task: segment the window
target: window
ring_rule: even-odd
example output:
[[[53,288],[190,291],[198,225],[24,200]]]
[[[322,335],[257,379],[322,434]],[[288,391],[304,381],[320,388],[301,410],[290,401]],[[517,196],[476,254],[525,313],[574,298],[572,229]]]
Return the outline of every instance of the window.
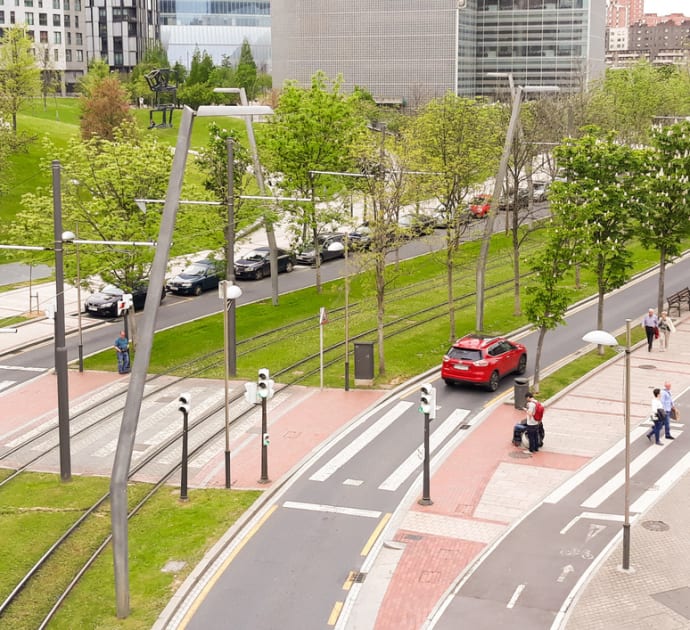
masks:
[[[12,11],[10,13],[10,24],[15,24],[15,13],[16,12]]]
[[[82,34],[80,33],[76,33],[75,37],[76,39],[76,45],[80,45],[79,46],[83,45],[82,42]]]
[[[75,28],[79,28],[79,16],[74,16],[75,18]]]
[[[71,34],[71,32],[67,31],[66,32],[66,41],[67,45],[71,45],[72,41]]]
[[[76,60],[79,62],[83,62],[83,50],[77,50],[76,53]]]
[[[25,13],[25,20],[27,25],[33,25],[34,23],[34,15],[32,12],[29,12]]]
[[[61,25],[61,18],[60,14],[53,14],[52,18],[53,18],[52,22],[54,27],[60,27]]]
[[[59,49],[55,48],[53,51],[54,55],[54,61],[58,62],[59,60]]]
[[[33,7],[33,0],[24,0],[24,6],[27,7]]]
[[[60,8],[60,0],[54,0],[52,1],[53,9],[59,10]]]
[[[0,24],[4,24],[5,20],[4,11],[0,11]]]
[[[62,42],[62,32],[60,31],[56,31],[53,33],[54,37],[54,44],[61,44]]]
[[[48,42],[48,32],[46,31],[40,31],[40,35],[39,42],[47,44]]]
[[[39,13],[39,25],[43,26],[47,26],[48,22],[47,17],[47,13]]]
[[[64,0],[63,3],[63,7],[65,11],[69,11],[70,9],[70,0]]]
[[[70,15],[64,15],[63,20],[64,26],[65,28],[69,28],[71,26],[71,22]]]
[[[74,0],[74,10],[77,11],[81,11],[81,0]]]
[[[65,61],[68,62],[72,62],[72,53],[71,49],[66,49],[65,52]]]

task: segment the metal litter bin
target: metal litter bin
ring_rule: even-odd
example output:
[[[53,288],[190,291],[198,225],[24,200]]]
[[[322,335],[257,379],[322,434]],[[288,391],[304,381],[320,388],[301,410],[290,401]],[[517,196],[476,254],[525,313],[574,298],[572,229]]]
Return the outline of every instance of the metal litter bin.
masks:
[[[355,342],[354,347],[355,373],[355,384],[369,384],[373,383],[374,375],[374,342]]]
[[[526,395],[529,391],[529,378],[519,377],[514,379],[514,407],[517,409],[523,409],[525,406],[525,399]]]

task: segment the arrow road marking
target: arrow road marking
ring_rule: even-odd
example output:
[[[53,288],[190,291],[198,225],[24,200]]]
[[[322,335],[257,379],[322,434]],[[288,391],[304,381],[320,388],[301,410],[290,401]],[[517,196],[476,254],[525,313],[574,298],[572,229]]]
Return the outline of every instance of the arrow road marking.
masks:
[[[586,543],[592,539],[604,530],[608,526],[595,524],[590,524],[588,532],[586,538]]]
[[[574,572],[574,567],[571,565],[568,565],[564,566],[559,577],[555,580],[559,583],[560,583],[564,582],[566,578],[570,573]]]
[[[601,513],[591,512],[584,512],[573,518],[560,532],[561,535],[566,534],[569,529],[581,518],[618,522],[623,522],[623,515],[618,515]]]

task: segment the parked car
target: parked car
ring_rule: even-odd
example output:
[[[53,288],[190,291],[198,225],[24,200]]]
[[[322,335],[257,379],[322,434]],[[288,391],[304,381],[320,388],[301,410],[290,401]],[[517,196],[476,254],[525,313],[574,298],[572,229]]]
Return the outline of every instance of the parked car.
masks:
[[[270,276],[270,248],[266,246],[262,247],[258,247],[242,255],[234,264],[234,274],[237,279],[252,279],[259,280],[266,276]],[[294,267],[293,259],[291,253],[278,247],[277,252],[278,273],[291,272]]]
[[[354,250],[364,250],[369,249],[371,242],[371,230],[367,222],[365,222],[358,226],[347,235],[350,248]]]
[[[477,334],[470,334],[459,339],[452,345],[443,358],[441,376],[447,385],[458,383],[467,383],[483,385],[491,391],[495,391],[498,387],[501,378],[510,373],[524,374],[527,364],[527,353],[524,345],[500,337]]]
[[[176,294],[200,295],[205,290],[217,288],[221,277],[220,262],[207,259],[202,259],[193,263],[186,268],[179,274],[167,282],[167,290]]]
[[[547,200],[549,184],[546,182],[534,182],[533,187],[533,200],[536,202],[542,202]]]
[[[433,233],[435,226],[435,221],[433,217],[419,213],[410,213],[399,216],[398,223],[403,232],[404,233],[411,238],[423,236]]]
[[[469,211],[474,217],[481,218],[487,215],[490,209],[492,199],[492,195],[483,193],[474,196],[471,200],[468,206]]]
[[[111,317],[117,317],[117,303],[123,299],[125,291],[113,285],[106,285],[101,290],[90,295],[85,301],[84,310],[92,315]],[[131,291],[133,307],[136,311],[143,308],[145,303],[148,287],[146,284],[141,284]],[[161,303],[165,296],[165,287],[161,292]]]
[[[503,195],[500,197],[498,209],[502,211],[512,210],[515,202],[515,195],[514,191],[510,191],[508,195]],[[517,194],[517,208],[520,209],[528,206],[529,199],[529,194],[527,189],[519,188]]]
[[[317,249],[321,262],[344,256],[344,242],[345,234],[341,233],[331,233],[327,234],[322,234],[317,237],[318,248]],[[296,260],[297,263],[308,265],[315,265],[317,254],[313,248],[297,253]]]

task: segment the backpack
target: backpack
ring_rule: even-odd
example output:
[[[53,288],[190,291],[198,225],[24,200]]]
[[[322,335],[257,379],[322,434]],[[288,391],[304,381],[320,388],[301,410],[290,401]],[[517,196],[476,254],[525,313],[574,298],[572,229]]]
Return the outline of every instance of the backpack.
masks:
[[[538,401],[535,401],[535,408],[533,416],[536,421],[541,422],[543,418],[544,412],[544,407],[542,403]]]

